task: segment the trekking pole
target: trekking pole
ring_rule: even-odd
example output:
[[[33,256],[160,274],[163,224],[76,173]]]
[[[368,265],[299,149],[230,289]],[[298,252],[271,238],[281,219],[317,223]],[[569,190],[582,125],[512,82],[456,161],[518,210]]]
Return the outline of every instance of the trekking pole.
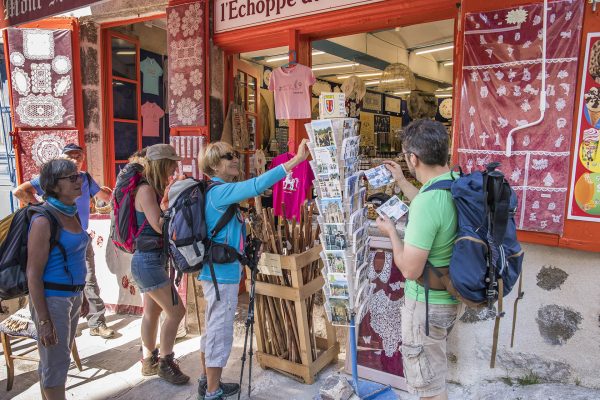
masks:
[[[249,297],[248,313],[245,324],[245,334],[243,350],[241,360],[242,362],[240,374],[240,379],[239,383],[241,388],[242,384],[246,359],[246,352],[250,359],[249,361],[248,396],[250,396],[251,389],[252,371],[253,343],[252,344],[254,329],[254,310],[255,288],[257,269],[256,267],[251,270],[251,281]],[[250,346],[248,350],[248,343],[249,333],[250,335]],[[238,393],[238,400],[241,398],[241,389]]]
[[[251,390],[253,347],[253,340],[255,316],[254,312],[255,294],[256,281],[258,270],[258,254],[261,246],[260,241],[252,238],[246,249],[250,256],[247,260],[247,264],[251,271],[249,300],[247,317],[245,324],[245,334],[243,352],[241,359],[242,362],[239,381],[240,389],[238,393],[238,400],[241,398],[241,389],[247,352],[250,359],[249,360],[248,396],[250,397]],[[248,347],[248,339],[250,335],[250,339],[249,350]]]
[[[518,293],[517,297],[514,302],[513,322],[512,323],[511,344],[511,349],[514,345],[514,342],[516,326],[516,321],[518,306],[518,302],[523,299],[524,293],[522,290],[523,271],[521,271],[521,275],[519,279]]]

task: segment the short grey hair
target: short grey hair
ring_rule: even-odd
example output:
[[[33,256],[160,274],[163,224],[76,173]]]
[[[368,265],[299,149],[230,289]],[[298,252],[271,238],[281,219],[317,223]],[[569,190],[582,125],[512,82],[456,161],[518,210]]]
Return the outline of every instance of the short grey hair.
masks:
[[[77,172],[77,167],[75,163],[69,159],[64,159],[60,158],[49,161],[42,165],[39,178],[41,188],[44,192],[44,199],[51,197],[57,197],[57,194],[55,190],[61,177],[72,175]]]

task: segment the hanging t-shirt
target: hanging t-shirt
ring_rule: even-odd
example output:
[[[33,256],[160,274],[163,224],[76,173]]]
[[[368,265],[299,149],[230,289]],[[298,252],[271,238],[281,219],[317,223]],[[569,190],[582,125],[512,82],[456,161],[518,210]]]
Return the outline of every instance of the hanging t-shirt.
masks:
[[[163,110],[156,104],[152,102],[146,102],[141,106],[142,122],[143,126],[142,131],[142,135],[148,137],[160,137],[160,120],[165,114]]]
[[[163,71],[162,67],[158,64],[154,58],[146,57],[140,64],[140,69],[143,74],[143,92],[148,94],[159,95],[159,77],[163,75]]]
[[[294,218],[299,219],[302,205],[310,193],[310,189],[314,176],[308,161],[305,160],[295,167],[287,175],[285,179],[278,182],[273,186],[273,206],[275,216],[282,216],[282,203],[285,203],[286,219]],[[274,158],[271,163],[271,169],[285,163],[294,157],[289,151]]]
[[[311,119],[311,99],[310,86],[314,84],[316,80],[310,68],[304,65],[296,64],[289,67],[283,68],[281,67],[274,70],[271,75],[269,85],[269,90],[274,92],[276,117],[278,119]]]

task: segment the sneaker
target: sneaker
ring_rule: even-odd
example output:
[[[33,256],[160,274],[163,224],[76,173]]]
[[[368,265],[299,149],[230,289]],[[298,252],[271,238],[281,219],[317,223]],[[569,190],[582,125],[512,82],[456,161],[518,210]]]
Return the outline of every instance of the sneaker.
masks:
[[[159,359],[159,352],[156,348],[152,353],[150,357],[142,359],[142,376],[150,376],[157,375],[158,371]]]
[[[232,396],[236,394],[241,390],[239,384],[233,383],[226,383],[220,382],[220,389],[223,391],[222,398],[226,398]],[[206,394],[207,388],[207,381],[206,377],[199,379],[198,384],[198,400],[204,400]]]
[[[179,367],[178,363],[174,358],[174,353],[173,353],[164,357],[160,358],[158,368],[158,376],[175,385],[182,385],[187,383],[190,378],[186,375],[182,373]]]
[[[222,400],[226,398],[226,397],[224,394],[223,390],[219,389],[213,396],[209,397],[204,397],[204,399],[209,400]]]
[[[90,335],[93,336],[100,336],[105,339],[109,339],[113,337],[114,337],[115,331],[107,326],[104,322],[102,322],[96,327],[90,329]]]

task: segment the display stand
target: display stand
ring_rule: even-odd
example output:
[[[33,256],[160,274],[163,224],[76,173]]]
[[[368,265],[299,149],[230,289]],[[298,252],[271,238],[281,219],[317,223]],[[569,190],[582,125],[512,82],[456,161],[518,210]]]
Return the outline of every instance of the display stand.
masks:
[[[290,271],[291,279],[291,287],[283,286],[276,283],[257,282],[255,292],[259,300],[256,315],[257,327],[256,331],[258,351],[255,353],[259,364],[263,369],[270,368],[300,379],[307,384],[313,384],[316,376],[321,370],[332,362],[336,362],[339,351],[339,344],[336,339],[335,331],[332,325],[326,320],[326,337],[311,337],[307,309],[307,300],[322,289],[325,281],[321,273],[305,284],[304,277],[315,262],[319,262],[321,246],[316,246],[304,253],[288,256],[279,256],[279,260],[282,270]],[[267,338],[267,323],[262,305],[268,305],[273,299],[275,303],[282,304],[286,301],[291,302],[294,306],[298,340],[300,353],[300,362],[293,362],[274,355],[266,348],[274,346]],[[245,282],[250,291],[250,279]],[[250,276],[249,271],[246,276]]]
[[[365,203],[366,191],[362,184],[362,174],[359,170],[359,150],[358,121],[353,118],[345,118],[344,108],[337,106],[337,96],[341,94],[326,94],[321,94],[320,103],[321,119],[325,115],[327,119],[314,120],[305,126],[310,139],[309,148],[313,158],[310,164],[316,177],[314,184],[318,199],[319,215],[317,219],[322,232],[320,239],[323,246],[322,258],[325,265],[326,284],[324,288],[326,300],[325,307],[327,314],[333,325],[348,327],[350,335],[350,354],[352,366],[352,379],[350,383],[356,395],[362,399],[396,399],[397,397],[391,387],[358,379],[356,327],[372,289],[365,279],[369,246],[367,212]]]

